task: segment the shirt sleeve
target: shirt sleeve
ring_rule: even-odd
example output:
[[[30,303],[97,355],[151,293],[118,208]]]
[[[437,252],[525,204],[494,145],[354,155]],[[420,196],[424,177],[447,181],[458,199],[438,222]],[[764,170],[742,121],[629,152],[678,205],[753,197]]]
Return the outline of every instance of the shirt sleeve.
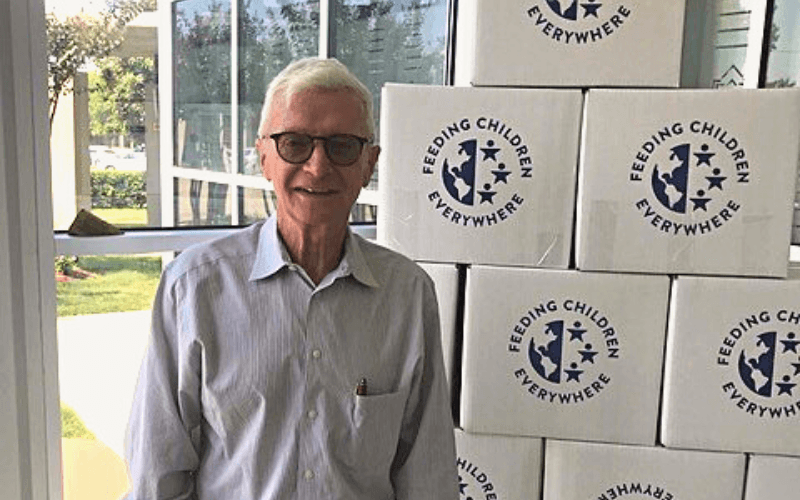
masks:
[[[126,500],[196,499],[194,475],[200,461],[201,412],[200,397],[200,358],[198,345],[190,341],[181,333],[178,293],[163,277],[154,301],[150,342],[141,367],[129,422],[126,443],[126,458],[128,463],[131,487]]]
[[[418,365],[404,418],[397,455],[392,470],[392,480],[397,500],[455,500],[459,499],[456,466],[456,456],[450,395],[446,380],[442,351],[438,307],[432,282],[427,278],[424,289],[421,333],[424,337],[424,354],[422,363]]]

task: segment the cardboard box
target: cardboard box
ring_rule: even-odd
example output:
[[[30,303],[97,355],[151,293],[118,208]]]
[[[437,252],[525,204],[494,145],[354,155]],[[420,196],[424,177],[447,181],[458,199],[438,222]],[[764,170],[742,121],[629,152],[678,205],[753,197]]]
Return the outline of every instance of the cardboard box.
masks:
[[[732,500],[741,499],[745,473],[745,456],[740,454],[670,450],[664,448],[610,445],[547,440],[546,445],[544,491],[543,500],[613,500],[618,498],[675,500],[688,499],[717,500]]]
[[[670,447],[795,455],[800,455],[800,281],[732,278],[678,277],[673,285],[666,355],[665,381],[661,428],[663,444]]]
[[[592,90],[587,95],[577,206],[576,258],[579,269],[662,273],[786,277],[800,131],[800,89],[762,89],[729,91],[707,90],[654,91]]]
[[[477,434],[470,434],[458,429],[455,432],[457,456],[457,468],[461,494],[461,498],[479,500],[527,500],[540,498],[543,466],[543,440],[538,438],[515,437]]]
[[[467,274],[461,418],[462,427],[469,432],[507,434],[635,444],[655,445],[670,280],[664,276],[629,275],[475,266]]]
[[[457,333],[460,325],[456,324],[459,299],[458,285],[459,273],[457,266],[453,264],[417,262],[429,275],[435,284],[439,308],[442,348],[446,374],[448,378],[448,385],[452,388],[453,375]]]
[[[796,500],[800,495],[800,459],[785,457],[761,455],[752,455],[749,460],[745,494],[744,500]]]
[[[560,90],[481,89],[387,84],[383,89],[379,196],[381,200],[377,229],[380,242],[415,259],[444,262],[505,264],[563,268],[568,266],[571,246],[582,96],[579,91]]]
[[[679,83],[683,33],[684,1],[652,2],[613,0],[598,1],[531,0],[474,0],[459,3],[456,51],[456,84],[461,85],[490,86],[590,87],[598,86],[655,87],[677,87]]]

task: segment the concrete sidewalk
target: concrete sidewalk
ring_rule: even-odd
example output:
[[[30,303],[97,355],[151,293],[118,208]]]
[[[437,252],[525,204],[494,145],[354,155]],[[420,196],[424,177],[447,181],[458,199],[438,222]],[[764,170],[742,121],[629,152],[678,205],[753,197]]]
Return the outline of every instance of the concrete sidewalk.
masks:
[[[121,457],[123,457],[124,437],[140,365],[148,342],[150,323],[150,311],[100,314],[59,318],[57,324],[59,360],[59,376],[61,401],[74,409],[89,429],[106,445]]]

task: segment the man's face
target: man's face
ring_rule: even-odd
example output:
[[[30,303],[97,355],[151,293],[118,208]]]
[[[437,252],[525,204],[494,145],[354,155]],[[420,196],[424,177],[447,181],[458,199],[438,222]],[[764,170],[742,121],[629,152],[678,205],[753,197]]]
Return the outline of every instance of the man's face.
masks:
[[[344,166],[334,164],[327,156],[322,141],[316,141],[312,156],[303,164],[288,163],[279,156],[274,141],[268,137],[258,142],[263,175],[272,182],[278,199],[278,227],[285,233],[322,226],[339,227],[346,225],[351,208],[363,186],[370,181],[381,148],[366,144],[355,164]],[[367,138],[368,134],[362,103],[351,91],[342,90],[308,89],[295,94],[288,99],[280,95],[275,97],[267,126],[261,133],[267,135],[284,132],[295,132],[316,136],[328,136],[338,134],[347,134]]]

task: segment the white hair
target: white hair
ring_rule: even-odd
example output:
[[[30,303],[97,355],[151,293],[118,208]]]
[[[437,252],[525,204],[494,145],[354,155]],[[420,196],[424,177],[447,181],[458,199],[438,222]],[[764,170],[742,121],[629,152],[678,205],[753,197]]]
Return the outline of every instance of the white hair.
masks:
[[[311,88],[316,88],[332,90],[348,90],[354,92],[364,106],[366,126],[371,139],[375,132],[373,101],[372,93],[346,66],[337,60],[312,57],[294,61],[287,66],[272,80],[267,89],[261,114],[259,133],[263,133],[271,114],[273,102],[279,95],[286,99],[299,92]]]

